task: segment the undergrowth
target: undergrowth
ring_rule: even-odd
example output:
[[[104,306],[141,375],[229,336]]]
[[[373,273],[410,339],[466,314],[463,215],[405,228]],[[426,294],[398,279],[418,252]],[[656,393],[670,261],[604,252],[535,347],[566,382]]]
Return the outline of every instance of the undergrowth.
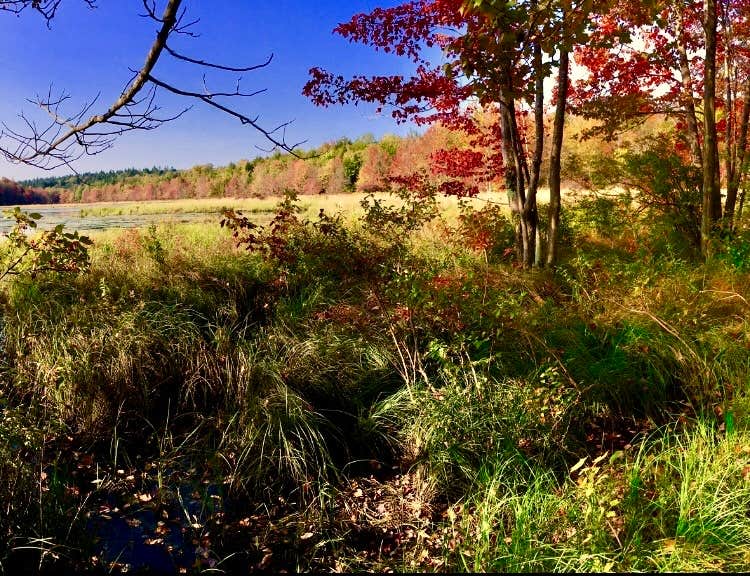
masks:
[[[627,210],[629,199],[600,201],[564,214],[564,259],[556,270],[523,272],[512,265],[513,224],[498,209],[463,206],[457,220],[442,219],[436,206],[422,201],[388,205],[371,197],[364,204],[365,217],[354,224],[326,211],[309,220],[288,197],[273,221],[261,226],[237,212],[225,213],[225,230],[166,225],[95,237],[88,269],[42,270],[3,281],[0,386],[0,564],[4,569],[142,571],[149,567],[85,536],[94,527],[123,518],[130,528],[152,524],[153,532],[137,538],[166,548],[170,521],[186,536],[167,554],[175,571],[296,569],[474,571],[738,570],[750,560],[750,439],[746,425],[750,408],[747,313],[750,279],[742,261],[743,235],[731,239],[715,259],[703,263],[644,234]]]

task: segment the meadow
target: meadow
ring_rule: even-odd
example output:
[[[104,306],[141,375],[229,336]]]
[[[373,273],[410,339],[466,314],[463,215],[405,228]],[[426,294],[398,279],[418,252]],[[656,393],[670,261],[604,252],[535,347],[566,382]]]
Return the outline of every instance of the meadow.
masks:
[[[23,206],[26,210],[40,213],[45,218],[39,222],[41,228],[48,227],[48,219],[57,223],[73,216],[81,221],[78,225],[80,230],[104,230],[118,226],[108,226],[108,219],[118,217],[156,216],[165,222],[180,220],[183,215],[206,215],[200,219],[206,223],[215,222],[226,209],[238,210],[262,218],[266,215],[271,216],[275,214],[280,198],[271,196],[264,198],[199,198],[172,200],[125,201],[61,204],[40,204]],[[301,217],[310,219],[318,215],[321,209],[331,213],[340,213],[348,218],[358,218],[364,212],[361,203],[366,194],[342,193],[301,196],[298,202]],[[501,193],[489,191],[482,194],[475,200],[469,199],[465,201],[479,206],[485,201],[507,206],[507,201]],[[456,216],[459,201],[453,197],[442,197],[437,200],[446,217]],[[371,194],[371,198],[392,205],[403,203],[398,197],[385,193]],[[545,191],[541,190],[540,200],[544,200]],[[7,221],[7,229],[13,223]]]
[[[665,219],[643,214],[624,196],[588,196],[564,208],[561,263],[555,270],[522,270],[514,263],[514,228],[501,200],[467,202],[352,195],[281,200],[203,201],[80,208],[95,217],[126,209],[149,214],[234,210],[199,223],[166,222],[142,228],[91,233],[90,261],[71,273],[20,271],[0,284],[0,533],[0,571],[11,573],[234,573],[251,571],[742,571],[750,561],[750,325],[750,236],[741,229],[703,260]]]

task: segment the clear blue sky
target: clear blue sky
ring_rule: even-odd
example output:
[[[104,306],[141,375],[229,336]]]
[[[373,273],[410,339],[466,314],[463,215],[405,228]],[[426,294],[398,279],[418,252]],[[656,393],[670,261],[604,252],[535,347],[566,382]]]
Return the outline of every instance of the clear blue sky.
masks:
[[[177,38],[171,44],[187,55],[237,66],[261,63],[273,52],[274,60],[268,68],[243,75],[242,86],[245,91],[267,88],[267,93],[233,104],[251,115],[260,114],[260,123],[270,127],[291,119],[295,121],[287,130],[287,141],[307,140],[306,148],[345,136],[353,138],[368,132],[378,137],[386,133],[406,134],[415,127],[395,125],[387,112],[377,116],[372,106],[317,108],[300,94],[311,66],[320,66],[342,74],[410,72],[409,62],[349,42],[331,32],[337,23],[348,20],[353,14],[397,3],[391,0],[185,0],[189,18],[201,19],[194,29],[200,38]],[[101,93],[100,100],[106,106],[117,97],[130,75],[128,68],[139,68],[154,37],[157,24],[139,16],[143,11],[142,0],[98,0],[99,8],[90,11],[81,0],[64,0],[50,30],[39,16],[29,10],[20,17],[0,12],[0,120],[18,128],[18,112],[36,113],[26,99],[48,91],[50,84],[71,94],[72,108]],[[183,168],[205,163],[219,165],[263,154],[256,146],[269,147],[255,131],[198,103],[186,116],[153,132],[128,134],[120,138],[113,149],[98,156],[82,158],[75,166],[80,171],[134,167],[169,166]],[[201,91],[201,71],[184,64],[174,64],[162,58],[155,75]],[[42,170],[0,162],[0,176],[18,179],[50,174]],[[208,74],[211,87],[232,90],[238,75],[230,73]],[[163,92],[158,99],[166,113],[180,111],[181,100]],[[70,173],[69,169],[58,169],[55,174]],[[157,1],[159,11],[163,8],[163,0]]]

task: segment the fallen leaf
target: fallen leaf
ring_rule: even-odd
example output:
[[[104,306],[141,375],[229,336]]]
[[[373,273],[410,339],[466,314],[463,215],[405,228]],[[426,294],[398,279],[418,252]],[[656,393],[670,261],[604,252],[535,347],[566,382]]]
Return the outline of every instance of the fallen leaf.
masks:
[[[570,469],[570,473],[573,473],[580,469],[585,463],[587,461],[588,457],[587,456],[582,458]]]
[[[313,537],[314,536],[313,532],[306,532],[300,536],[300,540],[307,540]]]
[[[259,566],[262,570],[266,568],[270,565],[273,554],[271,550],[266,548],[263,551],[265,554],[262,559]]]
[[[596,465],[598,464],[605,459],[608,455],[608,451],[607,451],[595,459],[594,458],[593,464]]]
[[[171,529],[162,522],[159,522],[155,530],[155,533],[159,535],[165,535],[169,533]]]

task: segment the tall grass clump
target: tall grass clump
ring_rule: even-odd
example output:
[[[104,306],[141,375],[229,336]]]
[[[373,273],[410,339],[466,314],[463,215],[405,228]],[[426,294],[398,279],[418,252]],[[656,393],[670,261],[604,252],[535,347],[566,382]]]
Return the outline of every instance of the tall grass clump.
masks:
[[[236,379],[237,390],[233,404],[226,405],[232,416],[221,436],[220,451],[236,484],[248,488],[267,484],[269,475],[301,485],[332,479],[338,469],[356,461],[390,457],[389,440],[370,422],[368,408],[375,399],[398,387],[387,352],[375,343],[340,331],[324,323],[301,334],[282,327],[264,329],[253,341],[243,346],[245,371]]]
[[[748,435],[718,432],[714,426],[698,422],[680,430],[673,428],[658,430],[635,451],[606,453],[596,458],[584,458],[571,468],[569,477],[558,477],[531,465],[524,477],[509,472],[504,462],[494,462],[478,470],[471,490],[447,512],[446,556],[450,565],[469,571],[553,572],[564,571],[729,571],[742,570],[747,561],[750,529],[747,513],[750,490],[748,483]]]
[[[551,470],[563,465],[573,446],[569,444],[569,427],[577,411],[578,397],[576,392],[562,384],[555,369],[550,368],[527,379],[496,379],[469,363],[458,370],[444,371],[432,378],[419,380],[385,399],[376,407],[377,419],[396,430],[407,459],[426,473],[440,493],[455,497],[472,485],[478,473],[492,463],[502,463],[504,476],[520,481],[527,475],[529,465]]]
[[[636,569],[668,571],[742,570],[747,561],[750,542],[750,520],[746,514],[750,501],[750,485],[748,481],[748,464],[750,460],[750,438],[743,430],[719,432],[715,426],[703,420],[683,430],[668,429],[655,436],[638,455],[630,470],[631,488],[641,510],[640,514],[633,512],[638,520],[632,537],[641,548],[632,560]]]
[[[524,480],[507,478],[502,465],[495,464],[481,470],[467,498],[451,509],[448,513],[451,537],[447,543],[445,552],[451,565],[467,572],[599,572],[612,570],[616,556],[611,552],[615,543],[604,521],[605,512],[599,513],[600,506],[592,496],[575,497],[573,489],[560,484],[553,475],[530,467]]]

